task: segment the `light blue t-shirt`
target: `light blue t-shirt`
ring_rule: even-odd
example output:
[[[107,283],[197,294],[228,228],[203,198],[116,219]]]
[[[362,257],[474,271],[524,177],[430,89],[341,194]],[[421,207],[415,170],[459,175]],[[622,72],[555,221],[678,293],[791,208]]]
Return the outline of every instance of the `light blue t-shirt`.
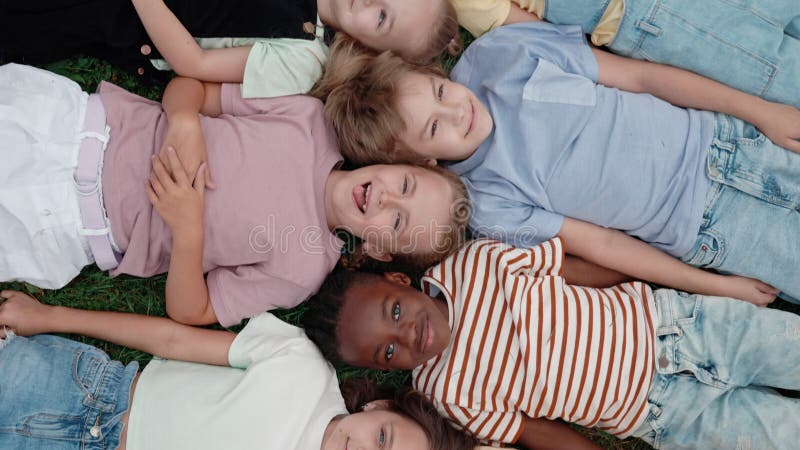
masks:
[[[711,144],[715,128],[713,113],[676,107],[647,94],[636,94],[598,85],[598,64],[578,26],[556,26],[540,22],[504,26],[484,35],[469,47],[451,73],[452,79],[469,87],[488,108],[494,120],[493,132],[471,157],[448,167],[464,177],[474,207],[471,225],[475,234],[503,240],[517,246],[532,246],[558,235],[565,216],[624,231],[680,257],[693,247],[699,228],[710,181],[705,172],[707,149]]]

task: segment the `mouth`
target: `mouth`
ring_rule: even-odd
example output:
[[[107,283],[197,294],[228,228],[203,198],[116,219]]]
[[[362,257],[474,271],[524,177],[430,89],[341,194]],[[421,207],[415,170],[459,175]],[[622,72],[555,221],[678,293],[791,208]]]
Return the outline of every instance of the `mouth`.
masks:
[[[344,450],[347,450],[348,448],[349,441],[349,437],[347,437],[345,441],[344,448]]]
[[[423,324],[420,328],[419,341],[418,347],[419,353],[424,355],[430,346],[432,342],[433,338],[432,327],[431,329],[430,321],[428,317],[426,317]]]
[[[470,107],[470,114],[469,125],[467,130],[464,136],[465,137],[473,130],[475,121],[475,109],[474,104],[471,100],[469,103]]]
[[[371,190],[371,182],[368,182],[361,185],[358,185],[353,188],[352,193],[353,200],[356,208],[364,214],[367,212],[368,202]]]

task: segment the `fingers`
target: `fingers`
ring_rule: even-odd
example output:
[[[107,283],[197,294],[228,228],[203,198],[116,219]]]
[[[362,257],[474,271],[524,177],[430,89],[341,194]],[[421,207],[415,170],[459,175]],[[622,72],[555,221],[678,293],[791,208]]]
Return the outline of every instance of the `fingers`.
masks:
[[[167,171],[160,158],[155,155],[151,157],[152,167],[150,179],[153,186],[154,190],[159,196],[175,183],[171,175]]]
[[[199,194],[201,198],[204,196],[204,191],[206,186],[207,180],[207,163],[202,163],[198,169],[193,184],[195,191]]]
[[[205,187],[212,190],[217,188],[217,186],[215,182],[212,177],[211,173],[207,166],[207,163],[203,163],[206,165],[205,172]]]
[[[787,138],[782,144],[782,146],[788,150],[789,150],[796,153],[800,153],[800,143],[797,139],[791,138]]]
[[[168,156],[170,170],[174,179],[178,186],[189,186],[189,180],[187,175],[174,147],[169,146],[167,150],[167,158]]]

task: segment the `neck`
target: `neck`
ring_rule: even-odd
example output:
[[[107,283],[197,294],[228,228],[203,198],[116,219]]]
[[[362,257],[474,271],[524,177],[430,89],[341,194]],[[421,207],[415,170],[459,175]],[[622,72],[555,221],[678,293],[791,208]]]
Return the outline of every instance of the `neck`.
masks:
[[[338,28],[337,24],[335,24],[333,18],[332,19],[330,8],[331,10],[330,0],[317,0],[317,13],[319,17],[323,24],[328,25],[334,28]]]
[[[339,179],[340,180],[343,175],[342,171],[333,169],[330,173],[326,181],[324,200],[326,218],[326,222],[329,229],[331,231],[335,230],[341,223],[334,207],[333,206],[333,201],[334,187]]]

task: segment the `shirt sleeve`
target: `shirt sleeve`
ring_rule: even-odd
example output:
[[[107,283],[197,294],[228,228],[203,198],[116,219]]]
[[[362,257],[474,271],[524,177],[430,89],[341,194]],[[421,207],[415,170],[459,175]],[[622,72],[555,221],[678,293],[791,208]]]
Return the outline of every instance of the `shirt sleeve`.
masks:
[[[510,9],[511,0],[452,0],[457,13],[459,23],[474,36],[478,37],[486,32],[503,24],[508,16]]]
[[[277,114],[285,114],[288,112],[295,112],[311,108],[317,108],[322,115],[323,106],[320,100],[312,97],[299,95],[268,98],[243,98],[241,85],[237,84],[222,84],[221,95],[221,105],[223,113],[235,116],[239,116],[258,115],[276,113]]]
[[[317,39],[309,40],[280,38],[260,40],[253,44],[246,63],[242,87],[242,94],[243,98],[272,97],[307,93],[321,76],[323,68],[328,59],[328,48]]]
[[[485,193],[472,194],[473,211],[470,221],[470,226],[473,232],[473,236],[489,238],[507,243],[517,247],[533,247],[556,236],[563,225],[563,215],[548,211],[539,207]]]
[[[519,64],[532,63],[532,74],[539,59],[545,59],[559,67],[566,72],[583,76],[597,83],[599,70],[598,65],[584,34],[579,26],[556,25],[545,22],[527,22],[503,26],[476,41],[465,51],[464,56],[478,64],[488,67],[503,67],[515,62]]]
[[[299,285],[291,281],[270,274],[261,263],[230,268],[223,267],[212,270],[208,273],[207,282],[211,304],[219,322],[223,326],[231,326],[237,324],[244,318],[251,317],[263,312],[279,308],[292,308],[309,297],[312,293],[307,287]]]
[[[293,354],[301,352],[314,350],[313,345],[308,339],[302,329],[282,321],[270,313],[263,313],[252,318],[234,340],[229,351],[229,363],[232,367],[246,369],[255,362],[271,358],[283,354]]]

